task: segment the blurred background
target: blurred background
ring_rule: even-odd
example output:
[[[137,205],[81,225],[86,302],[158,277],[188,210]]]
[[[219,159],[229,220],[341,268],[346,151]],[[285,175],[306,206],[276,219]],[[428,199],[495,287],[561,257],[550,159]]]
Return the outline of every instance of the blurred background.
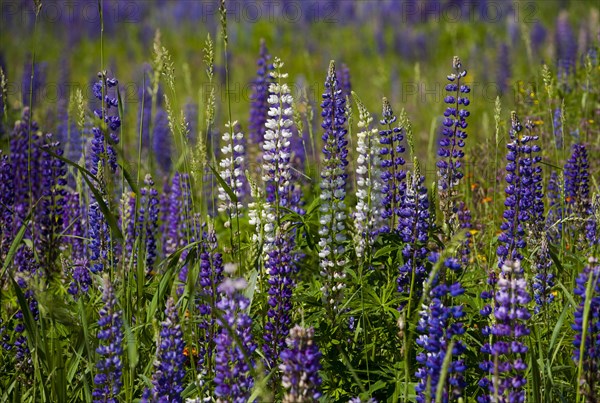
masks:
[[[413,122],[418,154],[427,165],[441,121],[446,75],[450,72],[452,57],[458,54],[469,73],[467,78],[472,88],[470,134],[485,143],[493,131],[494,102],[499,95],[507,118],[509,109],[527,105],[527,113],[535,112],[542,64],[548,65],[566,93],[585,55],[590,54],[596,61],[599,36],[599,13],[596,1],[410,0],[314,1],[282,0],[226,1],[229,38],[230,98],[233,115],[243,130],[247,128],[253,80],[256,76],[260,40],[264,39],[269,53],[282,59],[293,83],[295,97],[305,107],[314,108],[315,119],[307,123],[317,130],[320,123],[318,107],[329,60],[334,59],[347,77],[350,86],[376,116],[380,114],[382,96],[388,97],[397,111],[404,107]],[[36,23],[36,5],[33,0],[1,0],[0,64],[7,78],[7,102],[12,121],[29,98],[32,58],[35,51],[33,94],[34,117],[44,122],[43,129],[61,135],[68,123],[68,101],[75,88],[81,88],[89,101],[94,101],[90,86],[101,67],[101,24],[99,2],[102,7],[104,68],[119,81],[125,115],[123,119],[123,142],[135,146],[144,84],[148,85],[154,40],[159,30],[162,45],[169,51],[174,62],[178,100],[190,123],[190,138],[194,136],[199,111],[204,107],[206,77],[202,51],[208,33],[214,39],[216,48],[217,130],[224,126],[225,96],[223,50],[217,1],[195,0],[42,0]],[[477,142],[469,141],[467,148],[478,147]]]

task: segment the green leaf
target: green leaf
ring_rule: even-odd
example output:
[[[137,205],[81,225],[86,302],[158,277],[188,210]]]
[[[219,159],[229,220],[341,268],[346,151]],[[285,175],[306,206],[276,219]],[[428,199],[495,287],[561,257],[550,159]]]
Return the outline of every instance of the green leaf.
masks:
[[[211,170],[215,176],[221,187],[223,188],[230,198],[231,202],[237,204],[238,200],[236,196],[232,190],[222,177],[218,173],[213,166],[209,165],[208,165]]]

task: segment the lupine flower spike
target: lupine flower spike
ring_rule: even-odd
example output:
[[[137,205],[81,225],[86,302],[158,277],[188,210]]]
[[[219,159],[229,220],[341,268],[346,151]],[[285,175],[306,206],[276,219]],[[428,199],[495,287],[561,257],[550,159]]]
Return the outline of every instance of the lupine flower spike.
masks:
[[[464,377],[466,366],[464,360],[460,357],[466,350],[466,345],[461,338],[465,331],[462,321],[465,315],[463,306],[455,299],[465,293],[459,282],[441,281],[442,277],[439,273],[428,296],[429,302],[423,307],[417,327],[419,334],[416,343],[423,349],[416,357],[419,366],[415,376],[420,380],[416,387],[418,403],[431,403],[436,401],[436,394],[440,381],[444,384],[441,397],[443,402],[453,401],[462,396],[462,392],[466,384]],[[448,278],[460,275],[461,267],[459,261],[454,257],[446,259],[443,263],[442,273]],[[450,362],[445,374],[448,379],[440,379],[445,361]],[[430,258],[437,261],[439,257],[434,255]]]
[[[345,99],[340,88],[336,77],[335,64],[331,61],[325,84],[326,91],[323,95],[322,110],[323,121],[322,126],[325,132],[322,137],[324,144],[323,150],[324,158],[321,176],[321,196],[319,242],[320,273],[324,279],[324,284],[322,288],[323,295],[329,307],[335,311],[339,308],[336,304],[340,300],[346,276],[343,268],[347,261],[345,257],[346,230],[345,226],[346,214],[346,206],[345,202],[348,158],[348,153],[346,136]]]
[[[382,205],[382,218],[385,222],[379,231],[383,233],[394,231],[398,225],[402,200],[406,191],[406,173],[403,167],[405,163],[403,156],[405,149],[402,143],[405,134],[400,126],[393,126],[397,119],[393,112],[389,101],[383,97],[383,117],[380,123],[384,128],[379,133],[381,146],[379,151],[381,158],[381,166],[382,192],[383,196]]]
[[[265,342],[264,349],[267,367],[275,368],[279,353],[285,344],[285,338],[288,334],[291,321],[290,311],[292,307],[291,300],[294,286],[292,252],[294,241],[293,234],[285,229],[282,220],[285,211],[279,208],[289,206],[291,196],[290,139],[292,135],[292,98],[289,92],[289,87],[283,81],[288,75],[281,71],[283,64],[280,59],[275,58],[271,75],[275,82],[270,84],[268,101],[270,105],[263,146],[263,178],[266,188],[266,200],[265,213],[263,258],[269,284],[268,299],[269,308],[264,337]]]
[[[122,364],[121,357],[123,353],[122,342],[123,344],[123,330],[122,313],[118,308],[117,302],[113,287],[107,274],[103,279],[103,288],[102,301],[104,304],[100,311],[100,318],[98,322],[100,329],[97,336],[100,341],[100,345],[96,350],[100,357],[96,365],[98,371],[94,378],[96,389],[93,391],[94,403],[116,403],[120,400],[118,397],[122,387]]]
[[[314,332],[313,328],[306,328],[296,325],[290,331],[286,342],[288,347],[281,352],[281,363],[280,368],[282,372],[282,384],[285,390],[283,401],[285,403],[305,403],[317,401],[322,395],[319,389],[321,383],[321,379],[318,372],[321,368],[320,362],[321,354],[317,346],[313,340]]]
[[[505,260],[503,263],[494,296],[493,314],[494,318],[493,324],[482,329],[483,337],[491,337],[492,341],[485,343],[481,349],[482,354],[488,354],[489,358],[481,363],[479,368],[487,374],[479,381],[479,386],[484,389],[485,393],[477,398],[478,403],[486,403],[498,401],[507,402],[524,402],[526,393],[524,387],[527,382],[526,376],[527,364],[525,357],[528,348],[524,340],[530,333],[528,322],[531,316],[527,307],[531,299],[526,281],[523,276],[523,271],[518,260],[514,261]]]
[[[470,91],[470,87],[460,81],[468,74],[463,68],[460,60],[456,55],[453,60],[453,68],[454,72],[447,76],[449,82],[445,87],[447,94],[444,100],[448,106],[444,113],[443,127],[438,152],[439,159],[437,163],[438,171],[438,194],[446,226],[446,233],[450,238],[458,228],[458,221],[455,215],[456,205],[457,186],[464,175],[463,164],[464,153],[463,149],[465,145],[467,123],[466,119],[470,113],[465,108],[471,103],[466,96]]]
[[[571,327],[576,332],[573,344],[573,359],[578,366],[580,391],[586,396],[588,402],[595,402],[600,401],[600,266],[595,258],[590,258],[588,265],[577,278],[574,293],[581,300],[575,312],[575,320]],[[589,305],[586,324],[586,304]]]
[[[156,358],[154,364],[154,372],[152,378],[152,389],[146,389],[141,400],[142,403],[158,402],[166,402],[181,403],[183,400],[180,393],[184,390],[182,382],[185,375],[184,364],[186,358],[184,354],[185,344],[183,338],[183,333],[180,326],[176,307],[173,298],[169,298],[166,305],[165,316],[157,343],[157,347]]]
[[[244,403],[248,401],[254,382],[250,372],[254,364],[252,356],[256,347],[252,339],[251,329],[252,321],[246,312],[250,301],[240,293],[247,285],[244,279],[234,279],[226,278],[219,287],[219,291],[224,295],[216,307],[222,311],[222,317],[217,321],[221,328],[221,332],[217,336],[215,341],[216,349],[215,366],[216,374],[214,380],[216,386],[215,393],[217,402],[225,402]]]
[[[352,93],[359,112],[358,126],[360,130],[357,136],[357,145],[356,150],[358,154],[356,168],[357,192],[357,200],[356,211],[353,216],[355,227],[355,249],[357,255],[360,259],[373,242],[377,229],[381,226],[379,210],[381,203],[381,178],[379,154],[379,147],[377,139],[377,129],[371,126],[373,118],[356,94]]]

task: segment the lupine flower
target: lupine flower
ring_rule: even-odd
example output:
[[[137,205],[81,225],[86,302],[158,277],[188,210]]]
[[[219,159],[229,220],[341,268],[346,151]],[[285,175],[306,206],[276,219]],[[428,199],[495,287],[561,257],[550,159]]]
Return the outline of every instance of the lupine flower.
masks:
[[[222,141],[223,145],[221,149],[222,156],[219,165],[221,169],[219,174],[233,192],[237,199],[237,203],[231,199],[229,195],[222,186],[218,186],[218,197],[219,199],[218,212],[227,214],[227,220],[224,226],[231,227],[231,221],[240,215],[240,211],[243,207],[241,200],[243,195],[244,181],[244,147],[242,144],[243,134],[235,130],[237,122],[230,122],[226,124],[228,131],[222,135]]]
[[[154,364],[154,372],[152,376],[152,382],[153,386],[151,390],[146,389],[141,402],[145,403],[154,402],[170,402],[179,403],[184,402],[180,394],[184,389],[182,383],[185,376],[184,363],[186,359],[184,352],[185,344],[174,300],[171,297],[167,300],[165,312],[165,319],[161,325],[160,335],[157,341],[157,345],[156,358]]]
[[[536,22],[533,26],[530,31],[530,39],[533,50],[538,56],[545,42],[547,34],[546,30],[543,25],[540,21],[536,21]]]
[[[398,212],[399,220],[398,233],[404,243],[402,251],[403,263],[399,270],[399,275],[397,281],[399,293],[420,295],[422,290],[423,282],[427,279],[428,273],[427,256],[429,251],[428,246],[428,234],[430,211],[427,189],[424,185],[425,178],[420,173],[418,162],[415,157],[414,164],[415,168],[407,187]]]
[[[243,296],[240,291],[246,287],[246,282],[242,279],[233,280],[227,277],[219,287],[219,291],[223,294],[222,298],[217,304],[217,308],[222,311],[222,315],[217,321],[222,330],[216,337],[215,376],[214,381],[216,385],[215,392],[218,402],[225,402],[244,403],[248,401],[254,382],[250,372],[254,362],[252,356],[256,347],[252,340],[251,328],[252,320],[246,312],[249,305],[248,299]],[[232,334],[236,335],[235,340]]]
[[[27,107],[23,109],[21,120],[17,121],[10,136],[10,157],[14,175],[13,180],[13,200],[14,212],[12,233],[15,234],[23,223],[30,209],[33,205],[41,196],[41,187],[33,185],[41,182],[40,155],[42,140],[37,122],[31,120],[30,111]],[[29,143],[31,140],[31,155],[29,152]]]
[[[354,99],[359,109],[359,120],[357,125],[361,130],[357,135],[357,145],[356,150],[358,154],[356,168],[357,189],[356,193],[357,199],[356,211],[353,216],[355,227],[355,249],[358,258],[362,257],[365,251],[371,244],[381,223],[379,211],[381,200],[381,178],[378,143],[376,136],[378,132],[376,128],[370,128],[373,118],[364,105],[353,92]]]
[[[268,118],[267,114],[269,107],[268,100],[270,84],[274,81],[270,73],[273,69],[265,42],[261,39],[259,57],[257,63],[258,68],[256,78],[253,83],[252,90],[250,116],[248,131],[250,142],[261,146],[266,130],[265,124]]]
[[[538,234],[541,240],[541,244],[538,252],[535,258],[535,269],[536,273],[533,282],[533,294],[536,305],[534,309],[534,313],[538,314],[545,305],[549,304],[554,300],[554,296],[552,293],[552,288],[554,285],[554,274],[550,270],[552,264],[552,260],[549,251],[548,243],[549,239],[545,234]]]
[[[572,145],[572,154],[565,165],[564,169],[565,195],[565,211],[567,215],[583,219],[584,225],[571,225],[571,231],[573,235],[577,234],[580,236],[585,235],[587,241],[592,244],[596,243],[597,239],[596,234],[596,224],[591,201],[590,194],[589,163],[587,150],[584,144],[578,144]]]
[[[98,273],[103,271],[107,262],[109,257],[110,237],[109,227],[101,211],[98,203],[94,201],[89,207],[88,219],[89,219],[89,240],[90,261],[92,265],[90,269],[94,273]]]
[[[147,174],[144,180],[146,186],[141,189],[141,198],[138,222],[139,227],[139,232],[144,234],[146,253],[146,273],[154,273],[154,264],[156,260],[156,235],[158,227],[158,218],[160,211],[158,193],[154,185],[151,175]]]
[[[101,359],[96,363],[97,372],[94,378],[94,382],[96,386],[92,394],[95,403],[117,403],[119,394],[122,387],[122,364],[121,357],[123,353],[122,342],[123,344],[123,332],[122,311],[118,310],[117,301],[115,296],[113,287],[107,275],[103,277],[103,292],[102,296],[103,306],[100,310],[100,316],[98,323],[100,329],[97,336],[101,344],[96,350]]]
[[[265,325],[264,350],[267,366],[275,369],[279,353],[284,346],[291,322],[291,299],[295,283],[292,277],[294,270],[292,251],[294,244],[293,234],[280,226],[284,212],[279,207],[290,207],[292,183],[291,185],[290,149],[292,104],[293,100],[288,87],[282,80],[287,78],[287,74],[282,72],[283,63],[279,58],[275,58],[271,75],[275,82],[270,84],[268,101],[270,105],[263,145],[263,179],[265,183],[267,203],[265,207],[266,221],[264,227],[264,238],[263,257],[269,285],[268,298],[269,309],[267,313],[268,318]]]
[[[531,143],[538,140],[538,136],[530,134],[533,127],[530,123],[526,123],[527,134],[522,133],[523,127],[515,112],[511,113],[512,128],[510,134],[511,142],[507,145],[506,186],[506,199],[505,203],[506,209],[503,215],[505,220],[501,225],[502,234],[497,238],[501,244],[497,249],[500,268],[505,260],[523,260],[521,252],[526,246],[526,227],[533,224],[540,212],[539,208],[542,196],[540,191],[541,179],[539,163],[542,158],[537,155],[541,150],[539,146]]]
[[[345,199],[346,195],[347,168],[348,162],[347,157],[348,153],[346,136],[345,99],[342,95],[336,76],[335,65],[331,60],[325,84],[325,93],[323,94],[322,111],[324,133],[322,137],[324,144],[323,150],[324,158],[321,176],[321,196],[319,242],[320,273],[325,279],[322,289],[323,295],[331,308],[338,309],[333,305],[340,299],[346,275],[342,268],[346,262],[344,257],[346,237],[345,231],[346,209]]]
[[[37,321],[39,318],[39,309],[37,300],[32,287],[32,282],[40,279],[42,272],[36,261],[32,249],[23,244],[17,251],[14,262],[17,272],[16,281],[18,285],[22,290],[33,320]],[[33,373],[34,367],[31,352],[28,346],[27,336],[25,332],[24,313],[20,309],[15,315],[17,323],[14,330],[15,338],[13,345],[15,352],[15,361],[17,370],[29,374]]]
[[[383,119],[379,122],[384,128],[379,132],[380,138],[381,173],[383,198],[382,203],[382,217],[386,222],[379,231],[383,233],[393,231],[397,226],[402,200],[406,191],[406,171],[402,168],[406,162],[402,156],[406,148],[401,144],[404,136],[402,128],[393,126],[397,119],[393,112],[390,104],[386,98],[383,98]]]
[[[84,212],[80,203],[80,195],[76,192],[70,192],[65,195],[64,205],[63,226],[62,230],[66,238],[63,243],[71,246],[71,256],[75,259],[84,257],[85,250],[84,248],[83,239],[85,236],[83,225],[85,223]]]
[[[90,273],[89,264],[86,258],[78,258],[73,261],[71,269],[71,277],[72,279],[68,289],[68,293],[76,297],[81,294],[86,294],[89,290],[89,288],[92,284],[92,279]]]
[[[450,236],[455,232],[455,221],[453,217],[456,206],[454,200],[456,193],[456,188],[463,177],[462,161],[464,157],[463,149],[465,145],[467,123],[466,118],[471,114],[465,108],[471,103],[465,94],[470,93],[470,87],[461,81],[468,73],[463,68],[460,60],[456,55],[453,60],[453,68],[454,72],[447,76],[449,82],[446,86],[447,96],[443,99],[448,106],[444,113],[443,127],[438,152],[439,159],[437,163],[438,171],[438,184],[441,206]]]
[[[296,325],[289,332],[289,336],[286,341],[287,345],[286,349],[282,351],[280,356],[281,360],[280,369],[282,372],[282,385],[285,389],[285,393],[283,399],[283,403],[294,403],[313,402],[319,399],[322,395],[319,390],[321,383],[321,379],[318,372],[321,368],[320,362],[321,354],[317,345],[313,342],[314,332],[314,328],[306,328]]]
[[[356,397],[349,400],[348,403],[377,403],[377,400],[373,398],[370,398],[364,401],[359,398],[360,397]]]
[[[163,235],[162,241],[163,253],[167,256],[173,253],[183,245],[184,241],[184,237],[183,228],[186,215],[184,197],[184,182],[186,178],[186,174],[182,174],[175,172],[172,179],[170,187],[166,185],[167,192],[165,192],[165,199],[159,210],[164,211],[163,223],[164,227],[161,231]]]
[[[558,68],[558,78],[564,81],[569,74],[574,73],[576,64],[577,49],[577,45],[574,32],[569,21],[569,16],[567,10],[562,10],[557,18],[556,24],[555,41],[556,52],[555,55]]]
[[[482,362],[478,367],[487,374],[479,382],[479,386],[485,390],[485,394],[478,397],[477,402],[482,403],[494,402],[497,395],[502,402],[524,402],[526,393],[525,389],[527,365],[525,358],[528,348],[523,340],[531,333],[527,323],[531,316],[527,306],[531,300],[519,261],[513,261],[505,260],[495,289],[493,310],[494,319],[493,324],[482,329],[483,336],[492,338],[492,342],[486,342],[481,349],[482,354],[489,354],[489,359]]]
[[[350,71],[346,64],[342,63],[340,68],[337,74],[337,78],[342,92],[342,97],[350,97],[352,90]]]
[[[209,228],[203,235],[202,249],[200,255],[199,289],[198,292],[200,303],[198,308],[200,315],[198,326],[200,330],[199,332],[198,351],[198,370],[209,379],[213,379],[211,375],[206,373],[209,367],[214,369],[213,360],[214,356],[215,340],[217,334],[216,319],[217,315],[214,309],[218,304],[222,296],[218,291],[218,287],[223,281],[223,268],[222,255],[218,251],[217,238],[213,228]]]
[[[287,84],[281,81],[289,76],[282,72],[283,63],[280,59],[276,58],[273,64],[273,70],[270,74],[273,81],[269,86],[268,102],[269,106],[268,115],[265,125],[262,161],[263,174],[266,190],[266,201],[276,206],[288,206],[290,202],[291,175],[290,160],[291,155],[290,148],[290,139],[292,135],[292,110],[291,106],[293,99],[289,92],[289,88]]]
[[[596,259],[590,258],[589,263],[579,275],[576,280],[574,294],[580,298],[580,302],[574,314],[575,318],[572,328],[576,332],[573,344],[573,359],[582,369],[581,377],[579,381],[583,388],[583,393],[591,403],[600,399],[600,391],[598,387],[600,381],[600,267]],[[589,311],[586,324],[584,313],[586,304],[589,304]],[[588,328],[584,339],[583,331],[584,327]]]
[[[3,155],[0,149],[0,257],[3,261],[9,249],[12,242],[13,214],[12,210],[13,208],[15,195],[14,192],[14,172],[7,155]]]
[[[117,167],[117,160],[116,153],[112,145],[119,142],[118,134],[121,123],[117,110],[118,104],[117,98],[109,95],[109,89],[116,87],[119,82],[115,79],[106,77],[105,73],[99,73],[100,80],[93,84],[92,90],[95,97],[101,101],[101,109],[93,111],[96,117],[103,120],[106,124],[110,139],[113,144],[106,144],[106,140],[104,136],[103,128],[97,127],[92,128],[93,137],[90,158],[90,170],[94,175],[98,175],[98,164],[105,166],[107,163],[113,173]],[[116,114],[112,114],[114,109]]]
[[[462,396],[462,391],[466,385],[464,374],[466,367],[464,360],[460,357],[466,350],[466,346],[461,337],[465,331],[462,321],[465,315],[463,307],[455,298],[465,293],[459,282],[450,283],[443,280],[439,273],[429,294],[427,305],[423,306],[417,328],[419,335],[415,343],[423,349],[415,358],[419,364],[416,375],[420,382],[416,385],[417,403],[434,402],[439,382],[443,364],[449,351],[451,355],[449,367],[445,375],[447,378],[444,382],[444,389],[442,397],[443,402],[453,401]],[[447,258],[444,262],[445,276],[459,276],[461,268],[459,261],[455,258]],[[433,260],[437,260],[438,256],[432,256]]]
[[[46,85],[47,71],[48,64],[46,62],[38,63],[33,63],[33,81],[32,78],[32,63],[29,61],[25,63],[22,79],[22,105],[29,106],[30,104],[30,95],[31,97],[31,106],[34,107],[38,104],[43,94],[44,86]]]
[[[153,153],[161,172],[166,173],[170,172],[172,162],[171,159],[171,143],[172,139],[167,112],[162,107],[158,107],[156,113],[153,127],[152,140],[153,142],[152,147]]]

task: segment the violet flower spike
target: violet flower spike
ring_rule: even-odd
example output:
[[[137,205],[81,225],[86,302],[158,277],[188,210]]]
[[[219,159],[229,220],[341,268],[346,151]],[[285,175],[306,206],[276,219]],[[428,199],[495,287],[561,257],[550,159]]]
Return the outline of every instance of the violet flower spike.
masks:
[[[321,196],[319,242],[320,274],[324,279],[324,283],[321,289],[324,298],[329,308],[335,311],[339,308],[336,304],[341,298],[346,276],[344,266],[347,261],[344,256],[345,252],[346,232],[345,224],[346,216],[346,206],[345,202],[348,158],[348,142],[345,137],[347,133],[345,113],[345,99],[342,95],[336,76],[335,63],[331,60],[325,84],[325,93],[323,94],[322,111],[324,133],[322,137],[324,142],[323,151],[324,157],[321,178]]]

